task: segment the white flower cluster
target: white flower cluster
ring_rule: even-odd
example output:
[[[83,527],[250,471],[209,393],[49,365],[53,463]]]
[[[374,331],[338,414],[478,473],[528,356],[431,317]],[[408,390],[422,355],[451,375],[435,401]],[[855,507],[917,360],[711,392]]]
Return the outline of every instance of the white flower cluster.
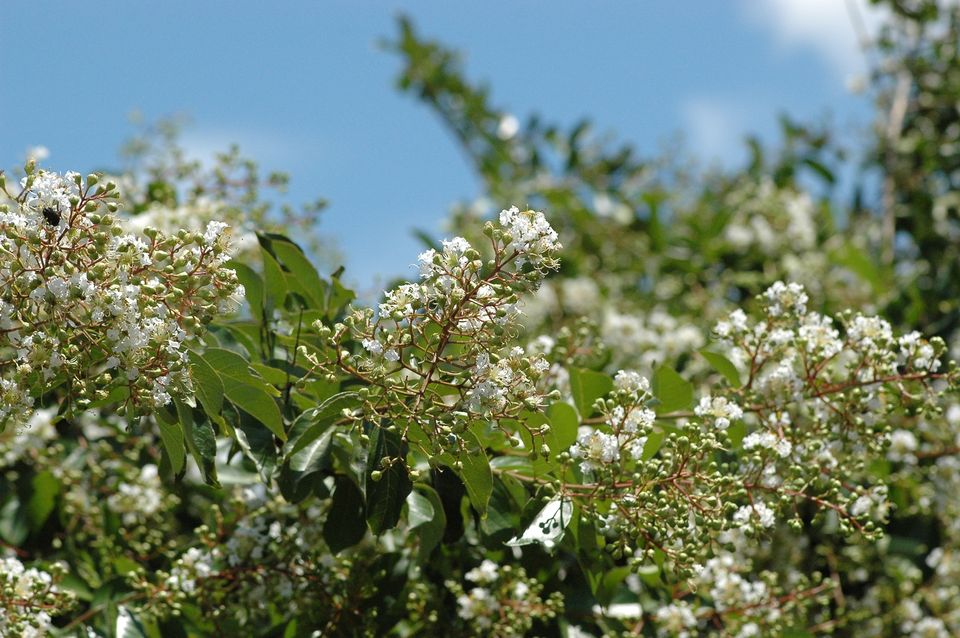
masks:
[[[765,178],[758,183],[751,181],[741,185],[727,196],[727,203],[735,213],[725,228],[725,237],[740,253],[754,247],[765,255],[776,256],[788,252],[792,253],[813,248],[816,241],[815,204],[808,194],[777,186],[771,179]]]
[[[112,511],[119,514],[124,524],[130,526],[142,521],[159,513],[170,504],[166,491],[161,483],[156,465],[150,463],[143,465],[135,480],[122,481],[118,484],[115,492],[111,493],[107,500],[108,507]]]
[[[720,429],[726,429],[730,426],[731,422],[739,419],[743,417],[743,409],[725,397],[720,396],[716,397],[704,396],[700,400],[694,411],[698,417],[711,419],[713,425]]]
[[[204,234],[224,223],[232,229],[231,246],[236,257],[251,254],[258,250],[259,245],[254,232],[245,229],[250,220],[245,218],[237,207],[224,205],[216,200],[204,196],[187,204],[174,207],[163,206],[155,203],[137,214],[125,215],[122,219],[123,227],[131,234],[142,235],[147,228],[154,228],[167,235],[175,235],[181,230]],[[215,226],[211,227],[209,222],[216,222]]]
[[[890,435],[890,447],[887,454],[888,458],[892,461],[903,462],[909,464],[915,464],[917,460],[914,454],[917,450],[919,446],[916,435],[912,431],[901,429],[893,431]]]
[[[776,521],[775,513],[764,503],[757,501],[751,504],[740,507],[733,515],[733,521],[743,527],[748,528],[772,528]]]
[[[556,252],[561,248],[556,231],[548,223],[543,213],[531,210],[521,211],[515,206],[501,212],[499,216],[500,225],[505,229],[509,237],[508,249],[516,252],[522,262],[528,261],[536,265],[554,260]]]
[[[19,430],[11,429],[0,435],[0,469],[11,468],[17,463],[27,458],[31,455],[41,454],[46,450],[48,442],[57,437],[57,430],[53,423],[56,413],[56,408],[37,409]]]
[[[793,447],[790,441],[778,435],[771,431],[756,431],[747,435],[742,442],[742,447],[747,450],[759,448],[765,448],[775,451],[780,457],[785,458],[790,455]]]
[[[543,585],[528,577],[523,568],[510,565],[501,566],[486,558],[482,563],[464,574],[464,579],[474,585],[468,590],[456,581],[447,581],[446,585],[456,597],[458,616],[465,621],[470,629],[470,635],[518,637],[526,635],[534,620],[556,613],[562,607],[562,599],[557,593],[544,600],[540,598]]]
[[[765,583],[744,578],[737,570],[742,569],[734,555],[728,553],[724,553],[707,561],[696,578],[697,583],[708,591],[714,607],[719,611],[741,607],[750,607],[762,604],[769,598],[770,593]]]
[[[418,256],[419,281],[402,284],[386,292],[377,314],[372,310],[354,310],[331,331],[318,322],[313,325],[336,350],[336,362],[312,361],[317,367],[361,375],[368,384],[366,409],[400,419],[431,424],[431,445],[444,450],[460,444],[460,433],[473,413],[498,421],[542,406],[545,398],[539,383],[550,367],[540,354],[527,355],[521,347],[506,348],[515,333],[521,294],[534,291],[548,271],[559,266],[556,256],[560,243],[541,212],[510,209],[501,213],[499,225],[489,221],[483,231],[490,240],[492,253],[487,260],[462,236],[440,242],[442,248],[426,250]],[[353,355],[344,346],[347,341],[360,344],[362,350]],[[361,419],[363,408],[354,414]]]
[[[170,571],[158,573],[158,584],[141,582],[139,586],[150,593],[147,606],[161,609],[178,601],[209,598],[219,613],[232,615],[242,625],[254,622],[278,603],[284,608],[296,612],[312,601],[310,587],[329,588],[338,576],[331,571],[336,559],[327,550],[320,536],[323,508],[315,504],[300,512],[278,498],[263,501],[259,495],[243,489],[238,499],[257,507],[239,518],[218,536],[204,536],[205,545],[187,549],[176,558]],[[221,591],[230,593],[222,597]]]
[[[0,419],[25,420],[36,396],[69,382],[72,396],[79,406],[107,396],[109,390],[124,388],[126,401],[142,410],[168,403],[172,393],[185,391],[191,385],[186,364],[186,344],[215,314],[231,310],[242,294],[234,272],[223,267],[228,247],[223,225],[212,220],[202,234],[183,231],[169,238],[148,227],[142,237],[126,233],[115,215],[118,195],[114,184],[100,185],[97,175],[59,174],[30,168],[19,194],[0,205],[0,351],[8,353],[0,383]]]
[[[503,412],[507,405],[521,403],[530,408],[540,407],[543,399],[535,383],[550,367],[544,358],[538,356],[528,357],[522,348],[515,347],[495,363],[491,363],[488,353],[479,353],[473,367],[473,387],[466,393],[468,408],[473,412],[480,414],[497,414]]]
[[[676,638],[692,638],[697,635],[696,630],[698,626],[698,621],[689,603],[681,600],[660,607],[654,615],[658,636]]]
[[[806,305],[808,301],[808,297],[802,285],[793,282],[786,284],[781,281],[777,281],[766,290],[764,294],[767,304],[767,310],[771,316],[776,317],[786,314],[802,315],[806,313]]]
[[[52,622],[54,616],[69,609],[74,603],[73,596],[59,589],[55,581],[64,574],[64,568],[61,564],[54,565],[50,573],[32,566],[28,568],[18,559],[14,557],[0,558],[0,636],[17,636],[23,638],[42,638],[51,634],[54,630]]]
[[[656,364],[674,360],[703,346],[706,340],[700,329],[693,325],[682,322],[662,309],[657,308],[647,312],[633,312],[623,313],[613,309],[608,309],[603,316],[601,324],[601,333],[604,343],[608,345],[616,363],[628,363],[646,371],[654,368]]]
[[[939,369],[941,363],[933,346],[924,340],[919,332],[914,331],[900,337],[898,343],[900,350],[900,359],[901,363],[909,365],[916,369],[935,371]]]
[[[620,461],[622,455],[637,462],[641,459],[647,439],[657,415],[648,408],[644,407],[644,403],[651,398],[649,381],[634,370],[620,370],[615,374],[613,399],[617,402],[606,416],[604,429],[581,426],[576,442],[569,449],[570,458],[580,460],[580,469],[584,472],[593,472],[607,465]]]

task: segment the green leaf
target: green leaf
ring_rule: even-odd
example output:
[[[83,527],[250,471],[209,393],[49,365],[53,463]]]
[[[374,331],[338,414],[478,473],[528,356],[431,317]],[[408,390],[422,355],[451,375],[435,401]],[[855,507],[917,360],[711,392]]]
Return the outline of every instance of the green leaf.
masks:
[[[268,311],[272,309],[282,308],[284,300],[289,289],[287,285],[286,279],[280,266],[270,253],[266,250],[262,248],[261,253],[263,265],[263,275],[264,279],[266,296],[265,307]]]
[[[747,425],[742,421],[738,421],[731,423],[726,432],[733,448],[738,449],[742,446],[742,442],[747,433]]]
[[[135,613],[126,607],[121,605],[118,610],[115,627],[115,634],[116,638],[148,638],[142,623]]]
[[[194,351],[189,351],[191,375],[197,395],[205,411],[212,416],[221,414],[224,392],[223,383],[214,368],[198,353]]]
[[[601,605],[609,605],[612,601],[618,590],[628,575],[632,572],[632,568],[628,566],[622,566],[611,569],[605,572],[599,582],[595,592],[595,596]]]
[[[823,164],[817,160],[811,157],[801,159],[801,163],[805,164],[825,180],[828,184],[835,184],[836,178],[833,173]]]
[[[344,409],[352,408],[359,404],[358,394],[354,392],[343,392],[331,396],[318,406],[305,411],[296,419],[291,427],[290,434],[284,448],[284,456],[289,457],[314,441],[335,421],[341,416]]]
[[[400,518],[403,504],[412,487],[406,464],[406,446],[397,432],[374,426],[371,439],[367,462],[366,485],[367,521],[372,532],[378,535],[396,525]],[[381,462],[386,458],[392,462],[385,468]],[[374,480],[372,472],[379,472],[379,480]]]
[[[60,483],[50,471],[44,470],[33,477],[31,481],[31,494],[26,506],[26,513],[29,526],[32,531],[40,530],[54,508],[56,497],[60,490]]]
[[[264,381],[260,375],[252,368],[244,357],[233,351],[222,348],[209,348],[204,351],[202,357],[221,379],[230,378],[243,384],[263,390],[274,396],[279,396],[280,392]]]
[[[262,245],[273,255],[285,270],[288,288],[299,290],[311,303],[312,307],[321,308],[323,304],[323,292],[325,284],[300,247],[295,243],[282,235],[267,233],[262,233],[258,235]]]
[[[464,484],[469,500],[482,517],[486,516],[487,507],[492,489],[492,474],[486,453],[473,433],[468,431],[462,435],[467,444],[466,449],[460,458],[461,467],[457,472]]]
[[[195,422],[191,408],[178,399],[174,400],[185,438],[186,446],[200,469],[206,483],[215,487],[219,487],[219,481],[217,475],[215,459],[216,455],[216,439],[214,431],[209,421]]]
[[[243,384],[229,378],[224,378],[225,393],[228,399],[238,407],[264,425],[279,438],[283,441],[287,438],[281,414],[275,400],[267,393],[257,388]]]
[[[289,463],[291,470],[305,475],[329,468],[329,459],[333,430],[328,430],[322,435],[301,448],[290,456]]]
[[[288,381],[288,375],[287,371],[260,363],[253,362],[249,365],[262,378],[269,383],[275,386],[281,387],[286,385]],[[289,380],[295,380],[294,376]]]
[[[556,451],[558,453],[567,449],[575,442],[578,434],[579,424],[579,419],[577,413],[572,406],[563,402],[556,402],[549,406],[547,411],[547,415],[550,421],[552,433],[556,436],[558,448]]]
[[[661,414],[690,408],[693,400],[693,388],[691,384],[680,376],[677,372],[668,366],[662,365],[655,371],[652,382],[652,390],[654,395],[660,402],[656,410]]]
[[[327,317],[331,319],[335,318],[346,305],[356,298],[355,293],[342,285],[339,280],[339,276],[336,272],[331,278],[331,284],[327,287],[326,304]]]
[[[443,537],[446,526],[446,516],[439,495],[433,488],[421,483],[416,485],[416,490],[412,492],[408,498],[408,515],[412,526],[414,521],[413,506],[409,498],[414,498],[418,500],[416,520],[420,521],[414,527],[418,532],[420,539],[419,559],[421,563],[425,563],[434,548],[439,544]],[[426,513],[424,501],[429,504],[432,514],[428,520],[424,520]]]
[[[354,545],[364,538],[367,528],[364,513],[363,495],[354,483],[347,477],[338,474],[335,479],[335,489],[330,509],[323,527],[323,536],[331,552],[335,554]]]
[[[210,348],[205,351],[202,357],[211,368],[216,371],[223,385],[224,395],[239,408],[261,423],[282,440],[286,440],[286,435],[280,410],[273,398],[280,393],[271,385],[265,382],[256,371],[251,368],[242,356],[232,351],[220,348]]]
[[[603,397],[613,389],[613,381],[608,375],[590,370],[578,368],[570,368],[570,387],[577,410],[582,417],[589,417],[593,412],[593,404],[596,399]]]
[[[520,525],[520,518],[523,507],[529,500],[527,492],[520,482],[513,478],[501,475],[495,480],[489,504],[487,517],[481,523],[482,528],[485,533],[492,536],[508,532],[510,537]],[[496,457],[495,460],[507,457]]]
[[[741,384],[739,372],[735,365],[728,359],[724,355],[706,350],[699,350],[700,354],[707,360],[709,364],[727,380],[733,388],[739,388]]]
[[[86,409],[93,409],[106,406],[110,406],[126,402],[130,395],[130,390],[127,384],[113,387],[105,398],[91,402]]]
[[[331,466],[331,445],[333,438],[334,430],[329,428],[325,432],[299,447],[284,460],[278,480],[282,495],[290,502],[300,502],[309,495],[314,487],[323,490],[321,486],[322,481]]]
[[[171,424],[158,420],[157,422],[164,449],[170,461],[174,474],[179,475],[183,469],[185,464],[186,452],[182,426],[179,422]]]
[[[19,497],[13,496],[0,509],[0,537],[9,544],[15,546],[20,546],[29,534],[27,518],[23,513]]]
[[[542,508],[531,523],[519,537],[514,537],[505,543],[509,546],[522,546],[537,543],[542,545],[549,550],[554,548],[563,537],[564,531],[573,518],[573,504],[571,500],[561,497],[555,497]]]
[[[648,435],[647,439],[642,452],[641,461],[645,462],[653,458],[661,447],[666,437],[666,433],[662,430],[655,430]]]
[[[224,266],[236,272],[239,283],[244,286],[245,294],[246,299],[251,309],[252,316],[259,324],[262,320],[264,305],[264,286],[263,281],[259,274],[247,265],[232,259]]]
[[[409,529],[413,530],[431,522],[434,518],[435,512],[433,505],[428,497],[422,495],[416,491],[411,491],[407,496],[406,500],[407,504],[407,517]]]

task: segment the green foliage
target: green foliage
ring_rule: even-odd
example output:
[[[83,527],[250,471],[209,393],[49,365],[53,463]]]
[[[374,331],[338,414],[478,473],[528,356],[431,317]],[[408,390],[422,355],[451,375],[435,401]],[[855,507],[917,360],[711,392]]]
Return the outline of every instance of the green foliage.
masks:
[[[874,173],[850,206],[830,195],[844,167],[830,131],[783,119],[780,145],[750,144],[751,160],[744,168],[699,172],[680,157],[642,158],[628,145],[597,139],[586,121],[562,128],[534,115],[522,122],[494,106],[491,91],[467,80],[454,51],[420,37],[405,19],[391,48],[402,60],[398,86],[426,103],[455,135],[493,202],[520,202],[545,209],[490,211],[467,201],[450,215],[456,238],[438,243],[425,234],[419,279],[390,288],[375,308],[357,307],[355,294],[318,262],[322,240],[296,230],[322,206],[295,211],[264,198],[260,189],[285,184],[231,150],[209,171],[184,159],[165,124],[130,148],[140,168],[116,181],[131,191],[95,190],[108,176],[88,175],[85,194],[133,227],[146,220],[171,236],[170,246],[202,245],[205,223],[225,219],[254,246],[187,282],[225,286],[205,292],[144,282],[141,292],[202,309],[180,315],[184,335],[165,359],[146,359],[142,370],[107,367],[105,346],[83,334],[90,351],[70,359],[71,373],[29,371],[34,386],[0,391],[9,424],[0,436],[0,535],[7,548],[0,569],[0,633],[25,633],[30,623],[66,635],[170,636],[701,635],[947,636],[960,632],[957,487],[958,371],[945,355],[958,340],[955,163],[958,13],[926,2],[887,2],[893,13],[876,49],[888,58],[873,78],[882,132],[867,144]],[[34,195],[3,185],[3,213],[40,221],[52,176],[32,166]],[[155,406],[140,398],[139,376],[161,380],[170,361],[184,375]],[[36,310],[38,343],[50,310],[25,289],[0,298],[4,306]],[[239,282],[246,307],[221,313],[208,302]],[[14,243],[34,241],[3,216],[0,225]],[[0,351],[6,366],[23,365],[12,343]]]

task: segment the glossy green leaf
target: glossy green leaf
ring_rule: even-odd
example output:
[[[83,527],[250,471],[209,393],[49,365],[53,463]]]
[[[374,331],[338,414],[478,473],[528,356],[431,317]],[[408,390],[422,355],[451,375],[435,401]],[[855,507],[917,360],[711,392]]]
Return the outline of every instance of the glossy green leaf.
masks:
[[[176,408],[183,430],[186,446],[200,469],[206,483],[219,488],[219,480],[217,476],[216,461],[216,436],[211,424],[206,420],[200,422],[194,421],[192,409],[181,401],[175,399]]]
[[[213,415],[219,415],[222,409],[224,390],[220,377],[211,365],[197,352],[189,351],[191,376],[197,396],[207,413]]]
[[[474,434],[468,431],[462,435],[467,444],[467,450],[461,455],[460,459],[462,466],[457,472],[464,484],[470,501],[474,508],[480,513],[482,517],[486,515],[487,507],[492,489],[492,474],[487,455]]]
[[[171,468],[175,474],[179,475],[185,467],[186,450],[181,422],[169,423],[157,420],[161,440],[168,458],[170,460]]]
[[[707,360],[709,364],[727,380],[733,388],[739,388],[741,384],[739,372],[735,365],[728,359],[724,355],[706,350],[699,350],[700,354]]]
[[[406,466],[406,445],[396,431],[391,431],[375,426],[370,435],[370,445],[367,461],[366,486],[366,511],[367,521],[372,532],[378,535],[395,526],[399,521],[403,505],[412,488],[412,484]],[[389,463],[384,468],[383,460]]]
[[[560,497],[555,497],[544,506],[521,535],[510,539],[506,544],[510,546],[522,546],[537,543],[542,545],[549,550],[554,548],[561,540],[565,530],[573,518],[573,504],[571,500]]]
[[[691,384],[680,376],[677,372],[668,366],[662,365],[655,371],[651,385],[654,396],[660,401],[657,410],[658,414],[666,413],[690,408],[693,400],[693,388]]]
[[[288,457],[317,439],[334,422],[341,417],[343,410],[355,407],[360,403],[356,392],[342,392],[334,395],[325,400],[318,406],[305,411],[296,419],[291,427],[290,434],[284,449],[284,455]]]
[[[225,265],[236,272],[239,283],[244,286],[246,300],[250,307],[253,318],[259,322],[262,320],[264,304],[264,286],[263,281],[259,274],[246,264],[232,260]]]
[[[412,530],[429,523],[434,519],[435,515],[434,507],[429,498],[414,490],[406,496],[408,528]]]
[[[594,412],[593,403],[610,392],[613,388],[613,380],[606,374],[590,370],[578,368],[570,368],[570,387],[577,410],[582,417],[588,417]]]

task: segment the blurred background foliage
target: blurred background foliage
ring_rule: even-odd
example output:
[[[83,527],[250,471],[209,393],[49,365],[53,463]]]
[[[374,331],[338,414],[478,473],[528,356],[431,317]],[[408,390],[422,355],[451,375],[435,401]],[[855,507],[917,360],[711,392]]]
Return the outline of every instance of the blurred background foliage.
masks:
[[[782,138],[776,145],[751,140],[745,167],[704,169],[681,149],[643,157],[628,142],[596,134],[591,122],[553,123],[546,112],[518,118],[497,106],[495,90],[468,77],[457,53],[401,18],[387,48],[403,62],[396,87],[431,109],[462,150],[483,184],[483,197],[455,205],[448,220],[451,232],[478,243],[483,220],[511,203],[544,210],[564,245],[561,268],[525,306],[526,338],[549,334],[564,343],[566,363],[611,372],[627,361],[645,374],[667,361],[699,384],[715,378],[695,352],[707,344],[710,326],[778,280],[798,281],[808,288],[813,308],[832,313],[851,307],[892,318],[901,330],[918,329],[944,338],[960,356],[960,12],[934,0],[877,0],[891,15],[873,49],[868,90],[876,103],[870,136],[858,148],[842,148],[831,126],[781,118]],[[78,609],[59,622],[68,632],[89,625],[90,635],[113,635],[121,625],[129,635],[309,635],[314,627],[326,627],[324,635],[436,635],[452,627],[466,636],[453,595],[442,584],[459,578],[482,557],[513,561],[501,542],[531,514],[523,495],[501,486],[493,498],[503,508],[481,527],[462,503],[464,486],[455,480],[433,484],[447,518],[440,548],[429,565],[407,573],[409,538],[382,552],[368,536],[351,555],[332,557],[328,549],[363,537],[337,538],[311,527],[319,514],[308,504],[277,504],[252,485],[261,469],[250,460],[232,463],[230,445],[220,441],[221,488],[205,485],[198,475],[176,483],[168,461],[150,430],[126,430],[124,422],[106,412],[89,423],[43,424],[43,414],[22,437],[11,431],[0,436],[0,540],[24,560],[67,560],[70,574],[64,583],[79,596]],[[779,564],[803,565],[843,580],[845,597],[830,601],[835,635],[901,636],[908,600],[960,630],[960,568],[939,575],[928,557],[939,546],[942,552],[960,553],[959,473],[950,454],[933,455],[910,466],[884,461],[870,467],[891,484],[896,505],[883,543],[847,546],[817,529],[801,541],[786,532],[756,549],[757,563],[776,570]],[[233,222],[242,254],[261,259],[255,230],[280,230],[295,237],[328,275],[339,263],[328,238],[316,224],[323,200],[293,208],[267,192],[282,191],[287,179],[281,174],[264,175],[235,149],[227,149],[210,167],[187,160],[177,148],[175,122],[148,126],[125,149],[126,168],[114,172],[125,197],[131,224],[202,227],[211,218]],[[304,592],[296,611],[271,603],[262,589],[234,598],[228,582],[212,599],[183,606],[181,620],[135,621],[126,606],[138,598],[127,573],[170,569],[174,558],[199,535],[212,545],[229,539],[238,521],[254,511],[256,520],[243,525],[299,525],[311,543],[305,551],[328,568],[331,578]],[[627,589],[619,572],[600,588],[588,586],[574,556],[524,553],[523,566],[547,591],[562,590],[566,597],[566,620],[536,624],[535,635],[573,636],[568,620],[596,634],[616,635],[631,628],[612,617],[594,616],[593,604],[615,602]],[[923,443],[956,453],[960,407],[932,417],[922,432]],[[335,317],[350,298],[334,276],[326,313]],[[854,176],[857,186],[848,202],[834,188],[841,174]],[[263,334],[220,328],[255,351]],[[279,365],[264,348],[259,366]],[[205,605],[233,610],[211,618]],[[263,606],[238,610],[258,595]],[[276,308],[286,322],[297,310]],[[245,416],[229,426],[245,430]]]

